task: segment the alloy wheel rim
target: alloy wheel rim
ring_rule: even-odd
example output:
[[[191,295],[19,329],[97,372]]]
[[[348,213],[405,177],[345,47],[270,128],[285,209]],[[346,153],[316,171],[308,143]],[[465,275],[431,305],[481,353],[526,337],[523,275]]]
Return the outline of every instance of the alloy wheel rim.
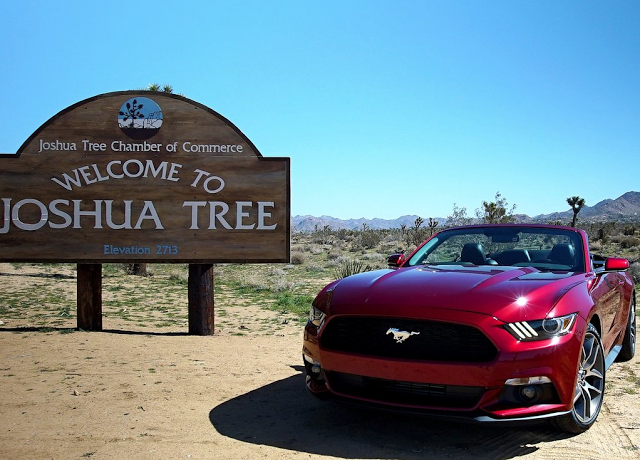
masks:
[[[573,410],[576,417],[581,423],[586,424],[592,423],[598,415],[602,401],[604,386],[604,356],[603,351],[596,336],[592,332],[587,332],[583,343],[580,366],[577,381],[574,399],[574,405]]]

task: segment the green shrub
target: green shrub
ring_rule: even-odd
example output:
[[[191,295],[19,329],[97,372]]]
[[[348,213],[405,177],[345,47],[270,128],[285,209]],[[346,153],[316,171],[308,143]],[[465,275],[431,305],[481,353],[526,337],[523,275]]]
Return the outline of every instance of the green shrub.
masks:
[[[629,274],[633,277],[636,284],[636,285],[640,284],[640,262],[635,262],[633,263],[632,263],[629,269]]]
[[[337,279],[339,279],[359,273],[373,270],[373,267],[366,265],[358,259],[347,259],[340,263],[334,272]]]
[[[630,237],[625,237],[620,240],[620,245],[622,249],[629,249],[638,246],[640,246],[640,238],[634,237],[632,237],[628,236]]]
[[[360,233],[358,241],[361,246],[366,249],[372,249],[376,247],[380,242],[384,236],[380,232],[372,230],[361,231]]]
[[[289,291],[284,291],[277,296],[273,305],[273,309],[277,310],[284,314],[293,314],[302,319],[306,319],[308,315],[310,306],[314,298],[312,295],[304,294],[295,294]]]

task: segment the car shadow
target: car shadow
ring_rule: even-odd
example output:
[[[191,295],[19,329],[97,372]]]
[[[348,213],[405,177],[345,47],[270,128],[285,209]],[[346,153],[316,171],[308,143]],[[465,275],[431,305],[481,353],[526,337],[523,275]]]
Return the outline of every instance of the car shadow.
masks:
[[[332,456],[340,458],[385,459],[399,458],[466,459],[476,458],[507,459],[526,455],[538,450],[537,443],[566,439],[568,436],[552,430],[545,425],[513,428],[462,423],[456,423],[391,413],[365,410],[317,399],[306,392],[302,366],[295,366],[296,375],[270,384],[239,396],[214,407],[209,414],[210,422],[219,434],[239,441],[312,454]]]

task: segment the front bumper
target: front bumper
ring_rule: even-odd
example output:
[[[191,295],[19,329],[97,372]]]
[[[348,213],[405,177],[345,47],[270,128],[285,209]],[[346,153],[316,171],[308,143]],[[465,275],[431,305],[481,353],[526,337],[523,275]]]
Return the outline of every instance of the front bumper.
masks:
[[[304,328],[303,353],[307,376],[307,387],[314,394],[332,396],[348,402],[407,412],[470,418],[479,421],[518,421],[560,415],[571,410],[575,391],[576,379],[582,339],[587,324],[579,317],[570,334],[555,339],[533,342],[519,342],[503,328],[504,323],[486,315],[465,313],[465,324],[479,329],[496,346],[497,354],[491,362],[451,362],[431,360],[388,358],[328,349],[322,346],[322,335],[326,324],[319,328],[310,323]],[[454,313],[439,311],[427,320],[460,323],[459,316]],[[393,325],[393,318],[389,318],[389,324]]]

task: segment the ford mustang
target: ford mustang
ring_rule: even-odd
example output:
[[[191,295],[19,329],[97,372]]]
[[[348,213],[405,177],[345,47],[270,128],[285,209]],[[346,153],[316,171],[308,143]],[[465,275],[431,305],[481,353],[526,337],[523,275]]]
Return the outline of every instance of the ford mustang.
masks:
[[[595,422],[603,402],[606,370],[615,361],[625,361],[634,357],[636,332],[635,293],[628,260],[590,254],[586,232],[575,228],[540,225],[507,224],[470,226],[447,229],[432,236],[408,256],[397,254],[389,257],[389,268],[357,274],[330,283],[315,297],[304,332],[303,349],[307,388],[313,395],[380,408],[467,419],[484,422],[549,420],[558,430],[574,433],[584,432]]]

